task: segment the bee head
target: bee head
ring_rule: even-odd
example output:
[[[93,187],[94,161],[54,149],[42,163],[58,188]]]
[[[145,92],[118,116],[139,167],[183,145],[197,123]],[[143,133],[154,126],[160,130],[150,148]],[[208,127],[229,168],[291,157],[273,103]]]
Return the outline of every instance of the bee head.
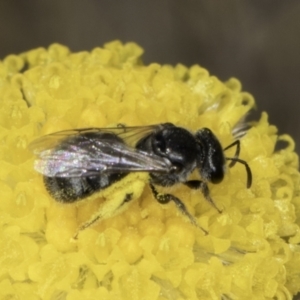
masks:
[[[211,182],[215,184],[220,183],[224,178],[226,162],[223,150],[221,145],[217,137],[213,134],[211,130],[207,128],[203,128],[196,132],[195,137],[199,148],[198,153],[198,157],[197,164],[199,172],[202,178],[206,181]]]

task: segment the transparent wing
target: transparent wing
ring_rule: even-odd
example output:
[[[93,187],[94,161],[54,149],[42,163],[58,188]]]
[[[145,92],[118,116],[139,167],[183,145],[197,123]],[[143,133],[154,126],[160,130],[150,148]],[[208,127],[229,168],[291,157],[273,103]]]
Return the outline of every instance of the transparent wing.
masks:
[[[134,146],[141,138],[150,133],[161,128],[165,124],[139,127],[95,128],[79,129],[63,131],[51,134],[40,138],[33,142],[29,147],[37,157],[34,166],[36,170],[46,176],[53,177],[69,177],[96,176],[104,172],[131,172],[135,171],[160,172],[168,172],[171,167],[171,163],[166,159],[135,149]]]
[[[117,127],[103,128],[86,128],[66,130],[57,132],[43,136],[35,140],[29,145],[29,149],[36,154],[44,150],[48,150],[56,148],[59,145],[65,140],[70,137],[74,137],[87,134],[99,134],[110,133],[119,137],[128,145],[135,148],[135,144],[143,137],[148,134],[152,132],[160,129],[168,125],[164,124],[156,124],[158,125],[140,126],[128,127],[121,125]]]

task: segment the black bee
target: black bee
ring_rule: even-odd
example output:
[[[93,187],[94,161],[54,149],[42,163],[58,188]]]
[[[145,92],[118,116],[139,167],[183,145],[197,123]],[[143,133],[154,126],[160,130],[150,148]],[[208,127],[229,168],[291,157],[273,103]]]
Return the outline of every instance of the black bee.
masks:
[[[224,149],[215,135],[207,128],[200,129],[194,134],[187,130],[169,123],[155,125],[132,127],[121,126],[113,128],[96,128],[78,129],[63,131],[44,136],[33,142],[31,146],[37,157],[34,165],[36,170],[44,175],[44,183],[49,193],[55,200],[65,203],[72,203],[89,196],[97,191],[103,190],[133,172],[149,172],[149,183],[154,197],[159,203],[164,204],[173,201],[182,213],[187,216],[196,226],[196,221],[188,211],[182,201],[172,194],[162,194],[157,191],[156,186],[166,187],[181,183],[192,189],[200,189],[208,202],[221,212],[210,197],[207,182],[217,184],[223,180],[226,167],[226,160],[230,161],[229,168],[237,162],[245,165],[247,176],[247,188],[251,187],[252,179],[251,170],[246,162],[238,158],[240,151],[240,141],[237,140]],[[115,211],[131,200],[131,195],[127,194],[112,206]],[[234,157],[224,157],[224,151],[234,146],[237,148]],[[189,176],[197,168],[202,180],[188,180]],[[89,226],[101,218],[101,214],[81,226],[80,230]]]

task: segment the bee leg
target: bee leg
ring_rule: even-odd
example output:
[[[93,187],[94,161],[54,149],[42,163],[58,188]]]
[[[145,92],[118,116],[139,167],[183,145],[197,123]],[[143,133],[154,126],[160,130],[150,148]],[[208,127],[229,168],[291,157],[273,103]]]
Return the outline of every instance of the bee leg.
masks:
[[[118,214],[122,212],[124,207],[126,203],[130,202],[133,198],[133,193],[128,193],[122,198],[116,197],[115,199],[107,200],[102,204],[98,212],[89,220],[81,225],[78,229],[76,233],[73,237],[73,239],[77,239],[80,232],[91,226],[101,219],[102,220],[109,218]]]
[[[192,180],[184,182],[185,185],[192,189],[200,189],[204,196],[207,201],[220,213],[222,213],[222,209],[221,211],[216,205],[213,200],[210,196],[208,187],[206,183],[200,180]]]
[[[186,207],[179,198],[175,197],[174,195],[168,194],[163,194],[158,192],[154,186],[150,183],[150,187],[154,197],[160,204],[166,204],[170,202],[171,201],[173,201],[177,207],[181,212],[181,213],[187,217],[188,217],[192,224],[201,229],[207,236],[208,232],[200,226],[198,224],[194,217],[189,213]]]

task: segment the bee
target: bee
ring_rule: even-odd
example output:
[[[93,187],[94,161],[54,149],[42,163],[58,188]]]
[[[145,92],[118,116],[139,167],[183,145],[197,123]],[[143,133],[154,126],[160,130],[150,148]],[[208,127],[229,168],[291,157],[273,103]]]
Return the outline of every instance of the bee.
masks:
[[[246,161],[239,158],[240,150],[240,140],[236,140],[231,144],[223,149],[218,139],[209,128],[203,128],[194,133],[184,128],[176,126],[171,123],[165,123],[156,125],[129,127],[121,126],[110,128],[90,128],[61,131],[44,136],[34,141],[30,146],[36,156],[34,164],[35,170],[43,175],[45,187],[51,196],[60,203],[74,203],[91,195],[98,191],[103,191],[133,172],[147,172],[149,176],[149,184],[154,197],[161,205],[173,202],[182,213],[189,218],[192,223],[198,226],[194,217],[190,214],[182,201],[174,195],[157,191],[157,186],[168,187],[181,183],[192,189],[201,190],[204,197],[220,214],[221,212],[210,196],[208,183],[218,184],[223,180],[226,170],[226,161],[230,161],[227,167],[232,167],[237,163],[244,164],[247,176],[247,188],[251,188],[252,178],[251,170]],[[104,210],[108,216],[116,215],[126,203],[132,201],[132,193],[128,193],[114,201],[106,200],[107,204],[98,214],[80,227],[78,232],[88,227],[100,219],[105,217]],[[201,180],[189,180],[189,177],[194,170],[198,170]],[[225,157],[224,152],[233,147],[237,147],[233,157]],[[206,234],[208,232],[200,227]]]

